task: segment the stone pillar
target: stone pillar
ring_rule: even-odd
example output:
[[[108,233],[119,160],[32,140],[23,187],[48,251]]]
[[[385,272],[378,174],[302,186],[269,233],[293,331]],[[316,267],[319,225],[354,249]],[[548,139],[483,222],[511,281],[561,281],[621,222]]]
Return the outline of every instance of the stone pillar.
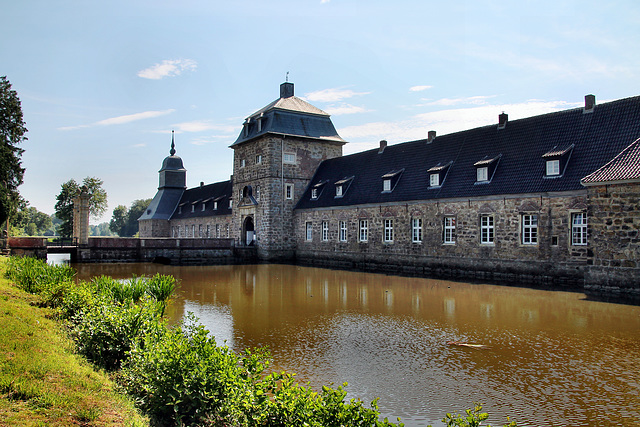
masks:
[[[72,236],[75,242],[79,245],[88,245],[89,229],[89,202],[90,196],[88,193],[86,186],[83,186],[79,195],[73,199],[73,232]]]

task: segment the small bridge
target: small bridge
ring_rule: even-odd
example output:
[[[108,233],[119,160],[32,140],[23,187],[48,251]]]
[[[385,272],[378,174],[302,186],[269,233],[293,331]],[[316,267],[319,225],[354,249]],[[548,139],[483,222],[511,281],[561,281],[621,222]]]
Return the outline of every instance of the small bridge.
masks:
[[[234,239],[188,238],[130,238],[90,237],[87,244],[81,245],[72,240],[49,242],[48,238],[32,237],[8,238],[8,247],[12,255],[23,255],[46,259],[48,253],[69,253],[72,262],[86,263],[99,262],[157,262],[180,265],[193,264],[234,264],[255,262],[257,258],[256,247],[237,246]]]

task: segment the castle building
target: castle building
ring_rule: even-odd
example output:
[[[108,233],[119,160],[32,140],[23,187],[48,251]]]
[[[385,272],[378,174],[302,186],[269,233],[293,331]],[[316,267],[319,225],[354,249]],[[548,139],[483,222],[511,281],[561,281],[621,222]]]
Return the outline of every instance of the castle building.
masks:
[[[510,121],[507,114],[499,114],[498,123],[441,136],[430,130],[426,139],[390,145],[381,140],[379,148],[345,156],[341,152],[345,142],[337,133],[328,114],[295,96],[292,82],[280,86],[280,97],[246,119],[240,134],[231,147],[235,151],[232,180],[186,189],[186,171],[173,146],[161,169],[158,192],[140,221],[140,237],[212,237],[233,239],[237,245],[255,246],[260,260],[292,260],[307,264],[418,274],[521,282],[585,284],[640,292],[640,96],[596,105],[594,95],[586,95],[584,107]]]

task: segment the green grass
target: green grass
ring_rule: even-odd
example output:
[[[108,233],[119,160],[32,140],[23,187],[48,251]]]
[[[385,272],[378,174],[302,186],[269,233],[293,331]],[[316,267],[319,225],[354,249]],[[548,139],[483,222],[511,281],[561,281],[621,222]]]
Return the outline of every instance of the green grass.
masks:
[[[67,426],[72,425],[95,426],[148,426],[148,421],[135,410],[132,402],[114,390],[114,384],[105,373],[97,372],[85,361],[74,353],[74,346],[60,324],[53,320],[53,310],[41,307],[41,298],[18,289],[5,278],[6,257],[0,257],[0,339],[0,426]]]

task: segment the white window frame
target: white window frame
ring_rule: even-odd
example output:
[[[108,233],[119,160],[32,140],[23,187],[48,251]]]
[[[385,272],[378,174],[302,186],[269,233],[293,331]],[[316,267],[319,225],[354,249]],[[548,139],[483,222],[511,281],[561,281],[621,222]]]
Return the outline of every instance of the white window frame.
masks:
[[[480,220],[480,243],[486,245],[493,245],[495,242],[495,219],[493,215],[481,215]]]
[[[294,199],[293,198],[294,188],[294,184],[290,183],[286,183],[288,184],[285,184],[285,199],[290,200]]]
[[[347,241],[347,222],[343,220],[339,222],[339,239],[342,243]]]
[[[571,214],[571,244],[574,246],[586,246],[588,243],[588,232],[587,227],[588,221],[586,212],[575,212]]]
[[[195,204],[192,204],[191,207],[191,211],[192,213],[195,212]]]
[[[431,175],[430,173],[430,185],[431,187],[435,187],[440,186],[440,182],[439,177],[440,179],[440,174],[436,173],[432,173]]]
[[[383,239],[384,243],[393,243],[394,239],[394,235],[393,218],[385,218],[383,222],[384,222],[384,230]]]
[[[422,243],[423,235],[422,236],[423,228],[423,222],[422,218],[412,218],[411,222],[412,224],[412,243]]]
[[[318,189],[316,188],[312,188],[311,197],[313,199],[317,199],[318,197]]]
[[[289,153],[285,152],[284,154],[283,152],[283,163],[286,164],[295,164],[296,162],[296,154],[294,153]]]
[[[489,167],[486,166],[482,167],[478,167],[477,170],[477,182],[484,182],[488,181],[488,168]]]
[[[336,197],[342,197],[343,195],[343,186],[341,185],[337,185],[336,188]]]
[[[210,230],[210,224],[207,224],[206,229],[206,237],[209,238],[211,237]]]
[[[311,221],[307,221],[305,224],[305,240],[308,241],[312,241],[313,235],[313,224]]]
[[[359,241],[362,242],[368,242],[368,220],[366,219],[360,219],[359,222]]]
[[[260,200],[260,186],[258,186],[260,185],[256,186],[255,191],[255,200],[258,201]]]
[[[202,203],[202,211],[205,211],[206,207],[206,203]]]
[[[231,199],[229,199],[229,209],[232,209],[233,204],[233,200]]]
[[[263,155],[260,154],[256,155],[255,162],[257,164],[261,164],[262,162],[262,156]]]
[[[549,176],[556,176],[560,175],[560,161],[559,159],[555,159],[553,160],[547,160],[546,163],[546,175]]]
[[[391,190],[391,179],[384,179],[383,182],[383,192],[390,192]]]
[[[192,236],[190,237],[195,238],[196,236],[195,237],[196,230],[195,225],[196,224],[192,225]]]
[[[322,221],[322,229],[321,227],[322,235],[322,241],[326,241],[325,242],[329,240],[329,225],[328,221]]]
[[[523,245],[538,245],[538,214],[521,214],[521,241]]]
[[[240,162],[240,168],[245,168],[246,164],[246,163],[245,159],[241,159]]]
[[[443,222],[443,244],[455,244],[456,218],[452,216],[445,216]]]

